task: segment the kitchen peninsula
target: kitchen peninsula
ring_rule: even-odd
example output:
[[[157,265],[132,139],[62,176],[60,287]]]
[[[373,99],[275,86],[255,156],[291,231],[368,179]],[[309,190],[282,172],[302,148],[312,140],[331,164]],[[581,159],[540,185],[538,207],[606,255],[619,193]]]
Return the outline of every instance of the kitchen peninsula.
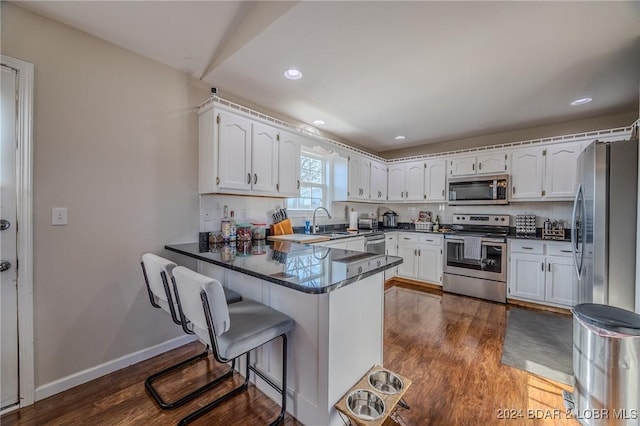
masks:
[[[166,245],[165,249],[196,259],[199,272],[215,278],[244,297],[270,306],[293,318],[296,324],[289,338],[288,399],[287,408],[291,415],[304,424],[338,425],[343,423],[333,405],[375,364],[383,364],[383,306],[384,271],[402,263],[402,258],[398,257],[302,244],[275,242],[268,245],[238,242],[237,246],[223,245],[202,250],[197,243]],[[281,376],[280,352],[282,347],[276,343],[267,345],[255,354],[256,365],[278,384]],[[279,397],[268,385],[257,379],[257,387],[277,402]]]

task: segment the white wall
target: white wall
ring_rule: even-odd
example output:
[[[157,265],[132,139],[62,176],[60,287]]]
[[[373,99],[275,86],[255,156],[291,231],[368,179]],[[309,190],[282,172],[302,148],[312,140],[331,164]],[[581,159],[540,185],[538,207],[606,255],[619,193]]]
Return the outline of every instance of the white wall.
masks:
[[[35,368],[36,388],[182,335],[165,314],[150,307],[139,264],[140,255],[147,251],[164,254],[163,244],[196,240],[198,228],[197,161],[197,116],[194,108],[208,97],[208,89],[182,73],[6,2],[2,2],[2,53],[35,64],[34,141],[34,288]],[[69,226],[51,226],[51,207],[68,207]]]

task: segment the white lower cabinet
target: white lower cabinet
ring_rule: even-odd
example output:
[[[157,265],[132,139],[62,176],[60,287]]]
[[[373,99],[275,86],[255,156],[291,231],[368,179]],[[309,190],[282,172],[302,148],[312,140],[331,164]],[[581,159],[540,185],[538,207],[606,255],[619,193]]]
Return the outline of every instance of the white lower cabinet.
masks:
[[[520,240],[509,240],[509,247],[510,257],[508,279],[509,298],[563,307],[570,307],[576,304],[578,300],[578,283],[575,275],[573,259],[569,242],[551,242]]]
[[[385,233],[385,254],[392,256],[398,256],[398,250],[397,239],[398,235],[395,231],[391,233]],[[393,267],[385,271],[385,281],[398,275],[398,267]]]
[[[434,234],[422,234],[402,233],[398,233],[398,256],[403,257],[403,262],[398,268],[398,275],[404,277],[436,284],[442,284],[443,244],[443,240],[442,236]]]
[[[344,238],[339,238],[339,239],[316,243],[313,245],[324,247],[343,249],[347,250],[360,251],[365,251],[364,237],[346,237]]]

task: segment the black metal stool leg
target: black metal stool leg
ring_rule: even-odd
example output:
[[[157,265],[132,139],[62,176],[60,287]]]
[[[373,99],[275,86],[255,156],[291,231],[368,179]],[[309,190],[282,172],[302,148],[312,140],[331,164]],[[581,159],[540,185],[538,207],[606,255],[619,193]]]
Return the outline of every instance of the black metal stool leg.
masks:
[[[283,360],[282,364],[283,368],[281,395],[282,396],[281,405],[281,409],[279,417],[270,424],[270,426],[274,426],[284,422],[284,420],[286,413],[287,386],[287,337],[283,333],[282,337],[283,345]]]

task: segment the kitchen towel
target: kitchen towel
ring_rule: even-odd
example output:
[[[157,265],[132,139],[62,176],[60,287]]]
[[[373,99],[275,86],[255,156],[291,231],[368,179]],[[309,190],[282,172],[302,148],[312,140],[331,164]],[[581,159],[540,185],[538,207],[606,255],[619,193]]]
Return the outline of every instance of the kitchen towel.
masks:
[[[358,213],[359,212],[351,210],[353,211],[349,212],[349,228],[353,229],[357,229],[358,227]]]
[[[464,258],[468,259],[477,260],[481,260],[481,237],[473,236],[464,236]]]

